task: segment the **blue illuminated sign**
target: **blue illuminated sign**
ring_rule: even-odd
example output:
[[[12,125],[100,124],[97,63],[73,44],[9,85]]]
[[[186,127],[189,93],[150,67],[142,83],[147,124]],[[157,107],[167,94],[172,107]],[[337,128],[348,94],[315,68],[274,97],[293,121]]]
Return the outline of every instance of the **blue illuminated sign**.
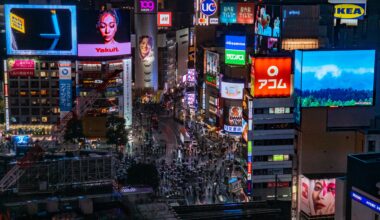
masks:
[[[19,5],[7,4],[4,6],[6,33],[6,39],[7,55],[46,55],[69,56],[75,56],[77,53],[77,43],[76,6],[56,5]]]
[[[215,14],[217,10],[217,4],[215,0],[204,0],[201,5],[201,11],[204,15],[209,16],[211,16]]]
[[[360,194],[356,192],[352,191],[351,192],[351,197],[353,200],[358,202],[362,204],[379,213],[380,213],[380,204],[371,200]]]
[[[245,51],[246,49],[246,37],[244,36],[236,36],[226,35],[225,48],[227,50],[234,50]]]
[[[30,142],[30,137],[25,135],[16,135],[18,136],[14,136],[12,137],[13,143],[17,146],[27,146]]]
[[[223,23],[230,23],[228,24],[236,23],[237,21],[237,3],[236,3],[226,2],[228,3],[224,3],[221,5],[220,14],[220,22]]]
[[[60,111],[63,112],[67,112],[72,110],[72,84],[71,80],[59,80],[59,101]]]

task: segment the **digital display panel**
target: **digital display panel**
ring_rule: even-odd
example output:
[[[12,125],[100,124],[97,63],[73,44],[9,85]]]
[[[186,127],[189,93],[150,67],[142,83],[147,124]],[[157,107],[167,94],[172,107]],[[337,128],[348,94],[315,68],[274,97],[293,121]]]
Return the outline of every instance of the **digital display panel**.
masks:
[[[236,106],[231,106],[226,109],[225,114],[224,130],[228,132],[235,133],[242,133],[243,131],[243,118],[242,107]]]
[[[31,142],[31,140],[30,136],[24,135],[19,135],[15,136],[12,136],[12,140],[13,144],[17,146],[18,147],[24,147],[28,146]]]
[[[244,83],[237,83],[225,82],[221,82],[221,89],[220,87],[221,93],[221,97],[228,99],[242,100],[243,98]]]
[[[219,88],[219,67],[220,69],[219,62],[219,55],[220,54],[209,51],[205,51],[205,64],[204,66],[205,70],[206,80],[205,80],[208,85],[211,85],[216,87]]]
[[[225,2],[221,4],[220,15],[220,23],[231,24],[237,23],[242,24],[253,24],[254,22],[254,4],[252,3],[243,3],[229,2]]]
[[[294,76],[297,79],[296,83],[300,83],[298,80],[301,79],[301,87],[295,85],[295,90],[300,89],[302,107],[316,107],[349,106],[368,106],[373,105],[375,64],[375,50],[348,50],[346,51],[306,51],[296,52],[295,67],[295,73],[302,76]]]
[[[279,38],[281,33],[280,28],[281,21],[280,18],[281,10],[279,6],[267,5],[257,5],[256,8],[255,32],[255,34],[265,36]]]
[[[287,5],[282,7],[282,28],[283,32],[282,34],[282,38],[318,38],[319,34],[320,9],[320,5]]]
[[[256,97],[289,97],[291,92],[291,75],[292,61],[290,57],[273,57],[271,58],[253,58],[252,61],[251,73],[254,80],[254,84],[251,88],[251,92],[252,96]]]
[[[335,215],[335,201],[336,183],[336,179],[315,179],[311,180],[306,177],[301,177],[301,211],[310,217],[312,216]]]
[[[246,61],[246,37],[244,36],[236,36],[226,35],[225,42],[225,64],[241,65],[245,65]]]
[[[83,57],[101,57],[127,55],[131,54],[130,33],[130,16],[129,11],[113,9],[111,10],[98,11],[90,10],[83,10],[78,13],[78,56]]]
[[[77,45],[76,6],[55,5],[16,5],[6,4],[4,8],[5,16],[7,55],[49,55],[66,56],[71,55],[73,56],[77,54]]]

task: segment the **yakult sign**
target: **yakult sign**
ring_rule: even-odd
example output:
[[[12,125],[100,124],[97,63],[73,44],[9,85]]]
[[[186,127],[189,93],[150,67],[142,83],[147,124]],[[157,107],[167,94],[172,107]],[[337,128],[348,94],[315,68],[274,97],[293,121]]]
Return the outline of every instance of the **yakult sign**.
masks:
[[[156,13],[156,1],[154,0],[138,0],[137,14],[138,13]]]

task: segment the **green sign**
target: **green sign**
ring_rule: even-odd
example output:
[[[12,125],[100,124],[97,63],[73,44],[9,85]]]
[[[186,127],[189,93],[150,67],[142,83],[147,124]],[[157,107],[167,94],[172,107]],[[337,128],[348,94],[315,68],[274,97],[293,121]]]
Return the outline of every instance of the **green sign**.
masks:
[[[246,56],[245,51],[237,50],[225,50],[225,64],[240,65],[245,65],[246,63]]]

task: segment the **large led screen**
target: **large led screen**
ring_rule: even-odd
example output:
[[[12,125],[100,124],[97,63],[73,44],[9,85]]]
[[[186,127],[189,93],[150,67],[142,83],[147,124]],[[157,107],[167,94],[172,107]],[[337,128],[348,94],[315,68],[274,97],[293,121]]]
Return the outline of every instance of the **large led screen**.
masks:
[[[209,51],[205,51],[205,60],[204,67],[206,78],[206,83],[213,86],[219,87],[219,67],[220,69],[219,62],[219,55],[220,54]]]
[[[130,33],[130,15],[128,11],[114,9],[110,10],[99,11],[89,10],[83,10],[79,12],[78,17],[78,56],[85,57],[96,57],[117,56],[131,54]]]
[[[264,58],[252,58],[252,64],[251,73],[254,80],[254,84],[251,88],[251,95],[257,98],[260,97],[289,97],[291,93],[291,68],[292,62],[290,57],[274,57],[270,58],[266,57]]]
[[[221,87],[220,89],[221,93],[221,97],[228,99],[242,100],[243,98],[244,83],[239,83],[225,82],[221,82]]]
[[[374,85],[375,61],[375,50],[348,50],[346,51],[303,51],[295,58],[295,74],[301,74],[301,91],[302,107],[345,106],[373,105]]]
[[[76,6],[52,5],[5,5],[4,9],[5,15],[7,55],[57,55],[61,56],[77,54]]]
[[[315,179],[311,180],[305,177],[302,177],[301,182],[301,211],[310,217],[312,216],[335,215],[335,201],[336,179]]]
[[[258,5],[256,8],[255,32],[255,34],[265,36],[279,38],[280,36],[280,24],[281,22],[280,17],[281,11],[279,6],[267,5]]]
[[[235,133],[242,133],[243,131],[243,118],[242,107],[236,106],[231,106],[226,108],[225,109],[225,115],[224,130],[228,132]]]

